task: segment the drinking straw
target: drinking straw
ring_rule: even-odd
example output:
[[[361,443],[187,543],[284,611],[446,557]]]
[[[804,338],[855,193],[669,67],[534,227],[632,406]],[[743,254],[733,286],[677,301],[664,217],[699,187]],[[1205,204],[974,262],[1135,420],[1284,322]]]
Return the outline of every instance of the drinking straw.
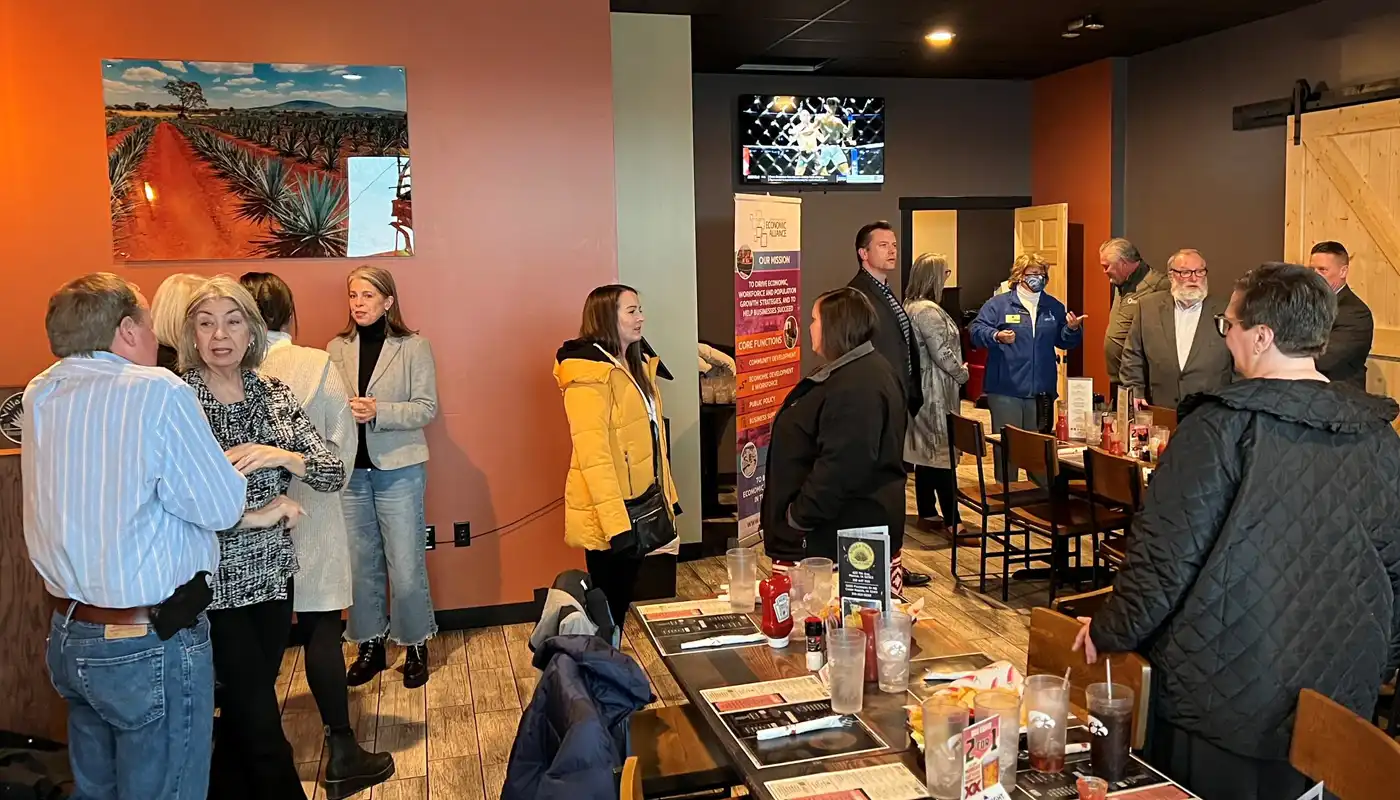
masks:
[[[1063,680],[1064,682],[1066,691],[1068,691],[1070,686],[1070,681],[1071,667],[1067,667]]]
[[[1111,663],[1107,659],[1105,660],[1108,700],[1112,701],[1112,684],[1113,686],[1111,671]]]

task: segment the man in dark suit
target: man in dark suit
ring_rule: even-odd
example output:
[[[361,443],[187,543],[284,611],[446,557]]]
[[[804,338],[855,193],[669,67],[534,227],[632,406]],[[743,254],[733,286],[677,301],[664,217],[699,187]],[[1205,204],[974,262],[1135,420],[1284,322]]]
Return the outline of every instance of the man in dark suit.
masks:
[[[889,278],[899,267],[896,235],[888,222],[878,221],[863,226],[856,235],[855,245],[859,270],[848,285],[863,293],[874,306],[878,320],[873,343],[876,349],[896,369],[906,396],[909,416],[916,415],[923,402],[920,375],[919,354],[908,318],[899,300],[889,286]]]
[[[1349,253],[1339,242],[1324,241],[1316,244],[1311,251],[1309,266],[1321,275],[1337,294],[1337,312],[1325,353],[1316,358],[1316,369],[1332,381],[1350,384],[1364,391],[1366,387],[1366,363],[1371,349],[1374,329],[1372,313],[1366,303],[1350,289],[1347,283],[1349,268]]]
[[[1225,312],[1229,299],[1209,296],[1206,261],[1197,250],[1183,249],[1168,258],[1169,292],[1158,292],[1142,299],[1125,344],[1119,380],[1123,386],[1132,388],[1141,403],[1176,409],[1182,399],[1191,394],[1215,390],[1233,381],[1233,364],[1231,355],[1215,328],[1214,317]]]
[[[896,235],[891,225],[883,220],[864,225],[855,236],[855,247],[859,269],[848,285],[864,294],[876,311],[877,325],[872,342],[875,348],[894,368],[899,377],[910,417],[916,415],[923,404],[920,359],[910,322],[900,302],[889,285],[889,278],[899,266]],[[905,570],[904,586],[923,586],[931,581],[930,575]],[[897,553],[896,538],[902,543],[903,530],[891,533],[891,551]]]

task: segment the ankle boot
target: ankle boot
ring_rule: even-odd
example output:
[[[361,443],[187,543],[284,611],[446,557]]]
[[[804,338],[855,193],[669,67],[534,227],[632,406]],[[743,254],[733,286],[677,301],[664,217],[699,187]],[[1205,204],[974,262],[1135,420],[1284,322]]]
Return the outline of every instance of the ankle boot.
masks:
[[[386,656],[383,638],[379,638],[360,643],[358,658],[349,668],[347,672],[347,686],[358,686],[369,682],[380,672],[386,668]]]
[[[385,781],[394,775],[395,767],[390,753],[370,753],[362,749],[351,730],[334,732],[326,728],[326,745],[329,751],[329,758],[325,769],[324,784],[328,800],[341,800]]]
[[[423,686],[428,680],[429,676],[427,646],[427,643],[407,647],[404,668],[404,688],[413,689]]]

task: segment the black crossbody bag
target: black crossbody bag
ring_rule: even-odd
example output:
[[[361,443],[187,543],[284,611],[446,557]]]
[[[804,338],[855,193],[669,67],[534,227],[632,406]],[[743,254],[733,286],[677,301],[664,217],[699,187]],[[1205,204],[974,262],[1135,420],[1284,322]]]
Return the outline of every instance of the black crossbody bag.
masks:
[[[641,558],[669,543],[677,534],[664,489],[658,423],[650,409],[648,413],[651,439],[655,482],[637,498],[624,501],[632,529],[610,538],[610,553],[630,558]],[[608,354],[611,361],[631,377],[625,366]],[[633,383],[643,395],[643,403],[647,403],[646,395],[633,378]]]

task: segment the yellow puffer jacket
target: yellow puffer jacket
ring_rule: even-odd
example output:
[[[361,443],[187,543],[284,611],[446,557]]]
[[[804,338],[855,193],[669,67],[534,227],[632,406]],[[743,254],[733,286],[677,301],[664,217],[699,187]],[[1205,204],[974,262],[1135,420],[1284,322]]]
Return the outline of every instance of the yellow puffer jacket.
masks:
[[[591,342],[571,339],[559,349],[553,372],[563,396],[574,449],[565,488],[565,538],[568,545],[593,550],[609,550],[609,539],[632,528],[624,502],[642,495],[655,481],[650,421],[644,399],[627,372],[610,360],[607,354]],[[674,512],[677,496],[670,469],[659,393],[656,397],[665,494]],[[659,359],[651,357],[647,365],[648,378],[655,387]]]

